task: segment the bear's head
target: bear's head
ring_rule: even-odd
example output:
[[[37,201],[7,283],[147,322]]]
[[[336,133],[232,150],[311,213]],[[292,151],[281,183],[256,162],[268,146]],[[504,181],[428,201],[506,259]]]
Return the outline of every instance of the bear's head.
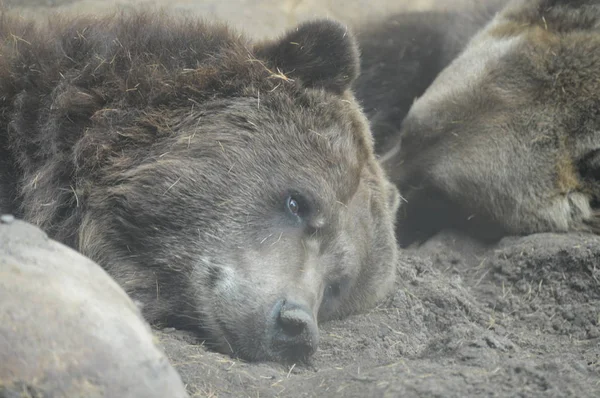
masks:
[[[358,50],[352,35],[343,26],[327,20],[304,23],[278,40],[251,44],[222,27],[194,25],[196,39],[190,28],[152,27],[157,22],[147,21],[144,27],[128,26],[128,36],[136,38],[142,30],[147,44],[161,36],[162,59],[150,61],[148,48],[127,54],[127,36],[118,38],[124,49],[110,73],[113,84],[105,86],[102,98],[109,98],[120,83],[129,87],[125,98],[93,112],[92,124],[75,149],[80,179],[83,220],[78,239],[79,250],[104,266],[132,297],[142,303],[145,316],[154,323],[201,330],[207,338],[207,345],[252,360],[297,361],[312,355],[319,343],[318,322],[367,309],[389,292],[394,280],[397,257],[394,224],[399,195],[376,161],[368,124],[348,87],[358,75]],[[201,60],[181,67],[177,57]]]
[[[596,116],[600,100],[600,5],[597,1],[535,0],[512,0],[487,26],[474,36],[466,48],[435,80],[422,96],[416,100],[403,122],[397,154],[390,153],[392,179],[396,181],[409,203],[413,194],[423,196],[427,185],[429,197],[449,199],[466,211],[458,213],[458,222],[468,224],[494,239],[504,234],[575,230],[600,231],[588,202],[598,200],[600,189],[600,134],[600,119]],[[441,217],[436,214],[427,223],[437,223]],[[409,224],[399,220],[400,229]]]

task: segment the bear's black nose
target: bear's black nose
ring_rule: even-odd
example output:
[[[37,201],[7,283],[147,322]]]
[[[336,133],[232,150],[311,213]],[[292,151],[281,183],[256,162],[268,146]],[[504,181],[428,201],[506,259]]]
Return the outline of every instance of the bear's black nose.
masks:
[[[316,351],[318,345],[319,339],[318,327],[311,310],[307,306],[302,303],[287,299],[279,301],[273,314],[276,318],[272,324],[273,325],[271,341],[272,343],[272,348],[282,359],[290,361],[303,360],[307,358]]]

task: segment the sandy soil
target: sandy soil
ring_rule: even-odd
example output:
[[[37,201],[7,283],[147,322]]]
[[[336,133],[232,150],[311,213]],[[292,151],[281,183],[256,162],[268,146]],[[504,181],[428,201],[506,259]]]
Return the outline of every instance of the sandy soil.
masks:
[[[322,325],[322,344],[310,364],[287,367],[269,363],[249,364],[207,350],[192,335],[172,330],[156,331],[157,337],[186,384],[191,396],[200,397],[368,397],[455,397],[478,396],[503,397],[600,397],[600,237],[588,235],[564,235],[542,234],[519,238],[506,238],[497,245],[486,247],[456,233],[443,232],[418,249],[405,250],[399,265],[400,276],[395,294],[371,312]],[[347,21],[396,9],[426,8],[435,1],[349,0],[172,0],[168,1],[32,0],[11,0],[13,11],[28,15],[44,15],[51,10],[104,12],[113,4],[123,8],[138,2],[148,6],[167,4],[176,9],[225,19],[256,36],[272,35],[297,22],[315,15],[335,17]]]

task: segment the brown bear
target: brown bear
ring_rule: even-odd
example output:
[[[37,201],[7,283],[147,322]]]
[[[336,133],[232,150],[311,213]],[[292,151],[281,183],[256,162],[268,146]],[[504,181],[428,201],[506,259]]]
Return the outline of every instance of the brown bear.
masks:
[[[600,30],[600,4],[596,1],[516,0],[511,2],[470,41],[465,50],[444,69],[421,97],[416,100],[403,122],[396,148],[386,155],[386,166],[407,202],[399,218],[399,233],[405,243],[424,238],[444,226],[464,228],[482,238],[492,240],[508,234],[527,234],[546,231],[562,232],[577,231],[600,233],[600,120],[596,116],[600,107]]]
[[[112,397],[183,398],[188,396],[181,379],[166,357],[154,344],[154,337],[135,304],[105,271],[96,264],[73,250],[47,238],[43,232],[31,225],[8,216],[0,216],[0,397],[85,397],[89,398]]]
[[[299,361],[309,356],[318,348],[318,322],[367,309],[388,292],[394,281],[397,253],[394,225],[399,196],[377,161],[368,124],[350,89],[360,70],[356,41],[345,27],[328,19],[306,22],[276,40],[255,43],[224,25],[159,13],[135,11],[102,18],[52,18],[45,27],[3,16],[0,26],[2,53],[0,60],[0,193],[2,209],[39,226],[52,237],[75,248],[104,267],[132,298],[142,303],[144,316],[153,324],[196,329],[211,347],[250,360]]]

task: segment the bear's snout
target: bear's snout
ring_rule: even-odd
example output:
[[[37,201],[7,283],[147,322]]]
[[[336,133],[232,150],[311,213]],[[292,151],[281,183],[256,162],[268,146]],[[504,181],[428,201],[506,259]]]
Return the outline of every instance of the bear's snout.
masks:
[[[299,301],[288,299],[281,299],[276,303],[271,312],[270,327],[267,331],[272,350],[279,353],[279,356],[289,361],[293,361],[306,359],[316,351],[319,341],[319,334],[317,322],[313,313],[308,306]]]

